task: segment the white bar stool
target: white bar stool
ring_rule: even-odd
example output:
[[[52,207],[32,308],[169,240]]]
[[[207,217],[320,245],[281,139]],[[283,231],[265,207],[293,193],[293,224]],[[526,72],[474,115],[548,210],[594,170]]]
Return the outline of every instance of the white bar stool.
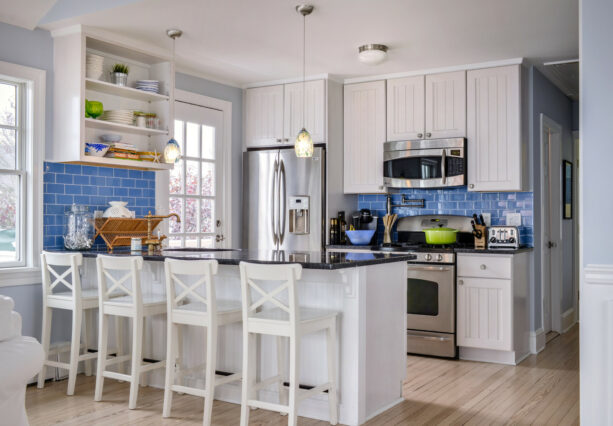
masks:
[[[288,425],[296,425],[299,401],[328,390],[330,423],[336,425],[338,420],[337,386],[336,382],[338,357],[336,340],[337,318],[338,312],[316,309],[299,308],[296,283],[301,277],[302,267],[298,264],[271,265],[240,262],[243,321],[243,382],[241,408],[241,426],[247,426],[249,422],[249,407],[255,407],[289,414]],[[299,353],[301,336],[325,329],[327,336],[327,350],[328,382],[307,390],[299,389]],[[256,383],[256,355],[258,334],[277,335],[277,349],[278,375],[268,378]],[[284,377],[283,365],[284,355],[281,337],[288,337],[290,349],[289,402],[283,385]],[[278,384],[280,404],[276,404],[257,400],[257,391],[275,383]],[[265,291],[255,280],[283,282],[271,292]],[[287,303],[277,298],[286,289],[288,294]],[[261,309],[267,302],[277,307],[269,309]],[[251,296],[253,290],[260,295],[255,302]]]
[[[42,326],[42,343],[45,354],[45,360],[42,368],[38,376],[38,388],[43,388],[46,376],[46,366],[60,368],[68,370],[68,380],[67,395],[74,395],[75,385],[79,362],[85,361],[86,375],[91,375],[91,360],[97,357],[97,353],[88,353],[87,337],[91,330],[91,322],[88,318],[87,312],[98,307],[98,300],[97,289],[82,289],[79,268],[84,260],[79,252],[70,254],[41,252],[42,292],[43,313]],[[72,311],[72,333],[70,347],[70,357],[68,363],[49,360],[50,350],[50,340],[52,316],[52,309],[63,309]],[[81,344],[81,331],[84,332],[84,345]],[[67,289],[59,291],[61,287],[56,289],[60,284]],[[62,272],[58,272],[57,267],[66,269]],[[85,325],[82,331],[82,320]],[[81,347],[85,348],[81,355]],[[50,274],[54,276],[53,281]]]
[[[214,260],[189,260],[165,259],[165,266],[167,301],[167,357],[163,417],[170,417],[173,392],[181,392],[205,398],[203,424],[207,426],[211,424],[212,411],[215,387],[227,383],[241,379],[241,372],[226,376],[216,376],[217,346],[218,327],[242,321],[241,303],[237,301],[216,300],[215,286],[212,277],[218,273],[218,262]],[[175,384],[176,375],[182,376],[191,370],[202,370],[201,366],[183,372],[174,363],[180,355],[179,325],[187,325],[205,327],[207,339],[206,346],[205,390]],[[187,284],[180,278],[186,280],[190,277],[199,277],[195,282]],[[203,287],[200,293],[196,292]]]
[[[143,365],[142,349],[144,321],[145,317],[166,313],[166,297],[162,294],[148,294],[143,297],[140,279],[143,262],[142,256],[121,257],[102,255],[97,255],[97,267],[99,298],[99,335],[97,373],[94,401],[102,400],[104,377],[130,382],[129,409],[134,409],[136,405],[141,374],[165,366],[165,360]],[[131,355],[118,354],[116,358],[107,359],[108,333],[108,316],[132,318],[133,322],[132,351]],[[129,375],[117,372],[106,370],[108,366],[124,362],[131,359],[131,370]],[[110,271],[122,271],[126,273],[119,279],[114,278]],[[123,291],[123,296],[110,298],[118,290]],[[132,282],[131,289],[124,285],[128,280]],[[108,285],[109,280],[113,285]]]

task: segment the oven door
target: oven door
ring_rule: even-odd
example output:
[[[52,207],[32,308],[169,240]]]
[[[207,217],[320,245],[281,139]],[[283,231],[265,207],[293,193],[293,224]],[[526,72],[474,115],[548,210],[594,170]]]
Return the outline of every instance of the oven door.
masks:
[[[455,333],[455,265],[408,264],[407,285],[407,328],[413,330],[431,331],[442,333]]]
[[[384,152],[384,184],[390,187],[403,188],[409,187],[428,188],[459,186],[465,185],[465,163],[464,148],[438,148],[434,149],[415,149]]]

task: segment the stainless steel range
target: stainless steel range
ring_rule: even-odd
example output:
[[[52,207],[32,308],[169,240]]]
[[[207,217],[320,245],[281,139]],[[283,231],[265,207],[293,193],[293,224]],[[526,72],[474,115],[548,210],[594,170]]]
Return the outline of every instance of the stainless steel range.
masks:
[[[410,252],[418,257],[407,264],[408,273],[407,286],[407,351],[411,353],[456,358],[456,256],[453,248],[474,246],[472,231],[471,218],[462,216],[436,216],[427,215],[400,218],[397,225],[398,243],[391,247],[381,247],[373,250],[392,252]],[[425,236],[422,230],[435,226],[444,226],[459,230],[456,244],[449,246],[430,246],[425,243]]]

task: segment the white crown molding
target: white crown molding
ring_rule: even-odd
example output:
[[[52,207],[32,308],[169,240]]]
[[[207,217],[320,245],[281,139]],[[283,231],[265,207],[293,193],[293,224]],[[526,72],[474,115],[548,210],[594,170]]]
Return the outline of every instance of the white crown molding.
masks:
[[[175,60],[175,72],[210,81],[216,83],[240,89],[243,89],[243,86],[239,83],[235,81],[222,79],[219,78],[202,71],[198,70],[183,63],[178,60]]]
[[[607,264],[589,264],[584,267],[584,276],[585,284],[596,285],[613,285],[613,265]]]
[[[525,62],[523,58],[511,58],[509,59],[468,64],[418,70],[406,72],[395,73],[376,75],[371,76],[350,78],[343,81],[344,84],[349,84],[366,82],[384,80],[395,78],[409,77],[427,74],[432,74],[448,72],[472,70],[476,69],[489,68],[512,65],[519,65]]]
[[[302,77],[292,78],[276,80],[262,82],[250,83],[246,84],[241,87],[244,89],[269,86],[302,82]],[[340,79],[336,78],[331,78],[330,74],[326,73],[317,74],[306,76],[305,80],[308,81],[318,80],[325,79],[332,79],[341,83],[344,82]]]

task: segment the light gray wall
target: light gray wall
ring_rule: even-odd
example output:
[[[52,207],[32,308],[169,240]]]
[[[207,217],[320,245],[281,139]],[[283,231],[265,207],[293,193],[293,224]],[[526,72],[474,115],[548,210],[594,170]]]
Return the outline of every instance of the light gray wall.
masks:
[[[232,202],[232,242],[231,246],[236,248],[241,247],[242,241],[241,225],[242,215],[242,145],[243,135],[242,131],[243,101],[243,90],[238,88],[222,84],[186,74],[177,73],[175,85],[177,89],[183,90],[228,101],[232,103]]]
[[[530,129],[533,166],[532,171],[534,199],[534,221],[535,225],[534,246],[534,278],[533,299],[534,307],[533,330],[537,330],[542,326],[541,285],[541,266],[543,242],[541,236],[541,194],[540,187],[541,183],[540,174],[541,169],[540,136],[540,115],[543,113],[561,125],[563,130],[562,141],[562,158],[573,162],[573,143],[572,139],[573,121],[573,108],[572,101],[566,96],[541,73],[536,68],[530,67]],[[574,220],[563,220],[563,259],[562,312],[573,306],[573,228]]]

